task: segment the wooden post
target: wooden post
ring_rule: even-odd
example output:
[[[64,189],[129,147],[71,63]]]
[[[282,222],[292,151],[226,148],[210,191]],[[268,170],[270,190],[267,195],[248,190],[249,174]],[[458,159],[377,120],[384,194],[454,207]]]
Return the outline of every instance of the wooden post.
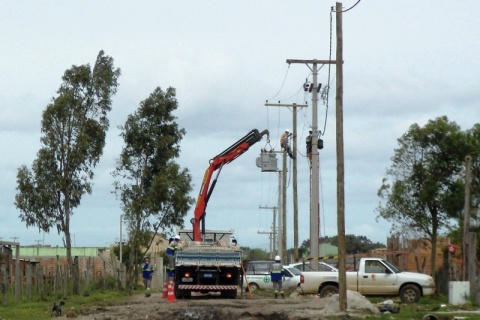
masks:
[[[73,294],[75,295],[79,295],[80,290],[79,289],[79,263],[78,256],[76,256],[74,257],[73,270]]]
[[[5,305],[7,304],[7,294],[8,280],[8,276],[6,268],[6,264],[2,262],[0,265],[0,274],[2,278],[1,288],[2,300],[2,304]]]
[[[477,271],[476,260],[477,259],[473,258],[469,260],[468,271],[470,286],[470,295],[476,302],[477,296],[476,298],[477,290]],[[464,239],[464,241],[468,241],[468,247],[469,251],[467,253],[469,257],[476,257],[477,241],[476,232],[468,232],[468,238]]]
[[[37,270],[37,287],[38,293],[40,297],[40,301],[43,301],[44,299],[44,282],[43,267],[42,265],[38,265]]]
[[[463,246],[463,281],[469,281],[469,269],[470,261],[474,261],[475,254],[470,260],[469,254],[470,251],[469,246],[468,237],[470,225],[470,207],[471,203],[470,196],[471,174],[471,162],[472,158],[469,154],[465,158],[465,187],[464,210],[464,224],[463,233],[464,237]]]
[[[21,279],[20,260],[20,245],[18,244],[17,243],[16,248],[15,275],[15,301],[16,303],[20,302],[21,298]]]
[[[54,280],[54,297],[57,297],[58,290],[60,279],[59,261],[59,255],[56,255],[55,273]]]
[[[68,289],[69,277],[69,270],[68,265],[64,265],[63,268],[63,296],[66,297],[67,297]]]
[[[32,265],[29,260],[25,265],[26,271],[26,294],[27,302],[31,302],[32,300]]]

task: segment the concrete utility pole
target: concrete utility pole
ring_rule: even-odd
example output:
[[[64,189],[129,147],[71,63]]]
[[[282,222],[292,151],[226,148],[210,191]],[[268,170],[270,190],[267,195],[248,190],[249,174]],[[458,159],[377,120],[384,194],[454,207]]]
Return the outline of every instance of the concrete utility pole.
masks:
[[[293,213],[294,219],[293,223],[294,231],[294,259],[298,259],[298,242],[299,244],[298,235],[298,203],[297,162],[297,158],[293,159],[292,179],[293,181]],[[297,143],[297,108],[307,107],[307,105],[299,105],[295,103],[291,104],[285,104],[277,103],[279,104],[266,103],[265,106],[269,106],[282,107],[292,108],[293,120],[292,127],[293,131],[292,144],[292,152],[296,157]],[[282,217],[285,227],[286,225],[286,210],[282,216]],[[286,245],[286,228],[284,228],[285,232],[284,234],[285,240],[285,247]],[[283,168],[284,172],[284,177],[286,177],[286,166]],[[286,186],[286,178],[284,178],[284,186]],[[285,256],[286,254],[286,247],[285,249]],[[285,158],[285,151],[284,154],[284,160]]]
[[[338,260],[339,278],[339,309],[344,313],[347,309],[346,275],[345,222],[344,184],[344,158],[343,123],[343,40],[342,17],[342,3],[336,2],[336,30],[337,38],[336,61],[336,123],[337,179],[337,211],[338,245],[338,252],[339,256]]]
[[[283,224],[282,220],[281,215],[283,216],[282,196],[282,192],[281,191],[283,190],[282,183],[282,170],[279,170],[278,173],[278,206],[280,209],[278,217],[278,236],[277,240],[278,242],[277,247],[278,245],[278,250],[277,254],[281,257],[282,261],[284,261],[282,256],[283,254]]]
[[[282,169],[283,173],[282,178],[282,219],[281,217],[282,225],[282,244],[281,259],[285,264],[287,260],[287,235],[286,231],[287,227],[286,218],[286,211],[287,213],[286,207],[287,199],[286,192],[287,162],[286,157],[287,159],[286,151],[284,151],[282,156],[283,160],[283,165]]]
[[[274,207],[263,206],[265,207],[259,206],[260,209],[268,209],[273,210],[273,215],[272,232],[268,233],[263,232],[262,234],[270,234],[270,257],[273,258],[276,253],[276,236],[277,232],[276,227],[276,218],[277,214],[276,214],[278,207],[274,206]]]
[[[319,256],[319,176],[319,166],[318,139],[312,139],[312,157],[311,161],[312,165],[311,190],[310,213],[310,257],[315,258]],[[317,81],[318,71],[318,64],[335,64],[335,60],[306,60],[288,59],[285,61],[289,64],[296,63],[306,64],[308,68],[312,71],[313,77],[312,104],[312,137],[319,137],[318,124],[318,106],[317,108],[318,100],[318,85]],[[314,270],[318,270],[318,260],[312,260],[311,265]],[[312,63],[312,68],[308,65]]]

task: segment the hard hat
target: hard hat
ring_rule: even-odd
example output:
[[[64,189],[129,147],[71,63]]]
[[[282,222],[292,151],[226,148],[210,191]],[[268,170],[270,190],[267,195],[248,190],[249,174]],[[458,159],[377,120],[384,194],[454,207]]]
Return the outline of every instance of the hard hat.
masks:
[[[278,255],[276,256],[275,256],[274,260],[276,261],[280,261],[281,259],[279,255]]]
[[[312,132],[312,128],[310,126],[309,131],[310,132]]]
[[[289,129],[285,129],[285,132],[289,133],[290,132]]]
[[[174,239],[178,241],[179,239],[180,241],[180,236],[179,235],[175,235]]]

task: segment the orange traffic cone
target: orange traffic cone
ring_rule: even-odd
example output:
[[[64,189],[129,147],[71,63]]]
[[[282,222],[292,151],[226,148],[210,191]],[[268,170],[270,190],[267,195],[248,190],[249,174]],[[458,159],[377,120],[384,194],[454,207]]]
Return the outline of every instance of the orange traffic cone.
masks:
[[[169,281],[167,297],[167,302],[176,302],[175,294],[174,292],[174,288],[173,279],[171,278],[170,277]]]
[[[167,286],[167,281],[164,281],[164,284],[162,294],[162,298],[167,298],[168,287]]]

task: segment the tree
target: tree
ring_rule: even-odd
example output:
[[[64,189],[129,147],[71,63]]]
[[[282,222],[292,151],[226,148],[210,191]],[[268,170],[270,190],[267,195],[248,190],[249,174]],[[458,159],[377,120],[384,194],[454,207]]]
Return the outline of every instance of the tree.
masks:
[[[48,105],[42,115],[41,132],[41,147],[30,171],[24,164],[19,168],[17,174],[17,192],[14,205],[21,211],[20,218],[28,227],[35,226],[47,233],[55,226],[58,233],[64,232],[64,245],[67,250],[67,260],[71,266],[71,245],[70,224],[73,210],[80,205],[82,196],[86,193],[91,194],[92,190],[91,180],[94,176],[93,169],[99,160],[104,148],[106,132],[109,126],[107,114],[111,109],[111,98],[115,94],[118,85],[117,80],[120,75],[120,69],[114,69],[113,59],[100,50],[93,71],[89,65],[73,66],[65,72],[62,78],[63,82],[57,92],[58,96]]]
[[[141,102],[137,111],[129,116],[124,126],[120,127],[124,145],[115,170],[112,174],[117,179],[114,183],[115,192],[120,199],[122,209],[128,222],[129,244],[131,248],[127,269],[131,283],[136,283],[138,273],[135,269],[135,261],[138,261],[141,248],[149,248],[157,232],[160,228],[172,231],[175,226],[183,226],[183,219],[195,200],[187,195],[191,190],[191,176],[186,168],[182,169],[174,160],[180,153],[180,142],[185,133],[185,129],[180,129],[173,114],[178,107],[174,88],[168,88],[164,93],[161,88],[156,88],[147,99]]]
[[[358,236],[351,234],[347,234],[349,235],[345,235],[345,241],[346,251],[348,254],[363,253],[367,253],[377,248],[383,248],[386,246],[381,243],[374,243],[369,239],[365,236]],[[328,237],[330,236],[326,236],[319,239],[320,243],[326,243],[330,244],[334,246],[338,246],[338,236]],[[300,248],[301,249],[308,251],[310,247],[310,239],[305,239]]]
[[[242,251],[244,260],[268,260],[270,259],[270,255],[266,250],[258,248],[240,247]]]
[[[422,128],[415,124],[398,140],[399,148],[395,149],[391,167],[387,171],[387,176],[383,180],[377,195],[385,202],[379,204],[377,211],[377,218],[383,218],[392,223],[392,233],[401,234],[404,229],[421,230],[432,243],[431,264],[431,275],[435,276],[435,258],[437,238],[440,231],[450,227],[449,219],[459,217],[463,207],[463,184],[461,178],[463,158],[467,149],[465,135],[455,122],[450,122],[447,117],[443,116],[429,122]]]

